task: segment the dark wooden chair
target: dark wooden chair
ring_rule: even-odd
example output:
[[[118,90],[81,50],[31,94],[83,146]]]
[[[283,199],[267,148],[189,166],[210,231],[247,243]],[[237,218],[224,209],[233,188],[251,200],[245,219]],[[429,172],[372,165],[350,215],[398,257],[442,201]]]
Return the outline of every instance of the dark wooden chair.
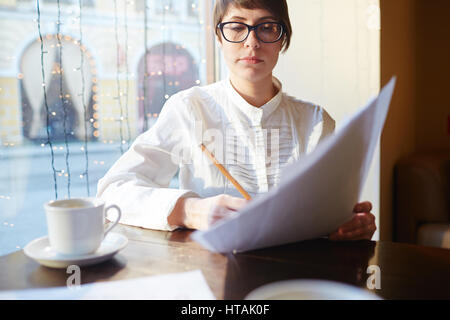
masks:
[[[439,153],[417,154],[403,158],[396,165],[394,183],[394,205],[395,209],[394,220],[394,241],[404,242],[443,248],[450,248],[450,152],[441,152]]]

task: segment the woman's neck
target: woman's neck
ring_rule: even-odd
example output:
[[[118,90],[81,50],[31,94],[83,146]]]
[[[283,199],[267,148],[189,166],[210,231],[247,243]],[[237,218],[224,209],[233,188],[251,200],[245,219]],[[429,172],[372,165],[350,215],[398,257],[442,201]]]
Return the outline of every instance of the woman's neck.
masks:
[[[274,84],[273,85],[272,75],[260,81],[256,82],[252,82],[240,79],[231,75],[230,76],[231,83],[234,88],[242,97],[245,100],[251,105],[258,108],[264,105],[272,99],[278,92],[278,91]]]

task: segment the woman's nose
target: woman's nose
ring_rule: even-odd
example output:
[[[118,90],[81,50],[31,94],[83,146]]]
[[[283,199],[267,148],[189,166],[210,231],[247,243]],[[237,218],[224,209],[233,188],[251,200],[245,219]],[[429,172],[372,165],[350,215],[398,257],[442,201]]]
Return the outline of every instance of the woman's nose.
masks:
[[[251,30],[251,31],[248,36],[244,43],[245,47],[258,48],[260,47],[260,42],[256,35],[256,34],[255,30]]]

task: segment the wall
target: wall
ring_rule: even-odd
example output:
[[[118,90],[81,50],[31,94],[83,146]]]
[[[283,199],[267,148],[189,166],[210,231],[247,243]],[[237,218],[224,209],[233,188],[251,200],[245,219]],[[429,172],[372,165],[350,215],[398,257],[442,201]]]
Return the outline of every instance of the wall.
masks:
[[[415,99],[414,95],[415,89],[415,64],[416,59],[415,48],[415,36],[414,31],[415,21],[414,17],[415,7],[412,0],[380,0],[381,18],[381,81],[382,85],[386,84],[393,75],[397,75],[397,86],[392,101],[390,110],[381,139],[381,174],[380,181],[381,185],[380,210],[380,240],[391,240],[393,231],[392,216],[393,168],[398,159],[413,152],[415,147]]]
[[[448,118],[450,114],[449,79],[450,69],[448,60],[450,56],[450,2],[446,0],[380,0],[381,14],[381,84],[385,85],[392,75],[397,75],[398,83],[381,141],[381,169],[380,240],[389,240],[393,239],[393,172],[395,164],[400,158],[414,153],[435,150],[450,150],[450,136],[448,132]]]
[[[282,81],[284,91],[293,96],[323,106],[336,121],[339,126],[345,118],[351,115],[371,97],[378,94],[380,86],[380,55],[379,51],[380,31],[379,4],[378,0],[287,0],[293,27],[293,35],[291,46],[287,52],[281,56],[274,73]],[[370,200],[373,204],[373,212],[378,218],[379,212],[379,153],[377,149],[366,183],[361,196],[361,200]],[[373,237],[378,240],[378,232]]]
[[[416,127],[416,150],[422,152],[440,150],[450,150],[450,136],[448,119],[450,115],[450,0],[418,0],[416,7],[416,34],[417,70],[416,78],[417,82]]]

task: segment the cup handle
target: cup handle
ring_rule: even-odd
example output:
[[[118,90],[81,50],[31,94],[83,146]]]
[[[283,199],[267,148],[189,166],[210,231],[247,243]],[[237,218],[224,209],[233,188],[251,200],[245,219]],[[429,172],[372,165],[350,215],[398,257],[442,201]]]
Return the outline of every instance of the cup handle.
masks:
[[[107,213],[110,209],[116,209],[118,214],[117,217],[117,218],[112,225],[108,227],[106,231],[104,233],[104,239],[110,230],[111,231],[119,222],[121,217],[121,212],[120,208],[116,205],[109,205],[105,210],[105,217]]]

